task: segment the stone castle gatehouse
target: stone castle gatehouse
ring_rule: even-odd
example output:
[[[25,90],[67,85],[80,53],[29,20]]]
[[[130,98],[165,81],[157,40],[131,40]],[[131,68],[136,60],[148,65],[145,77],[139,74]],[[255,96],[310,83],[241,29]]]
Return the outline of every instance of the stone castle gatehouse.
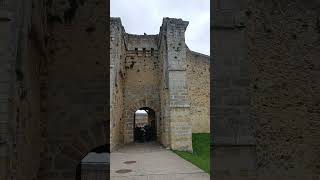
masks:
[[[192,132],[210,132],[209,115],[209,56],[194,52],[189,49],[185,42],[185,32],[189,22],[180,19],[164,18],[159,34],[155,35],[135,35],[126,33],[120,18],[111,18],[110,31],[110,98],[111,103],[110,114],[110,139],[111,151],[118,145],[134,142],[134,115],[137,110],[142,109],[149,109],[155,121],[156,137],[157,141],[167,147],[178,150],[192,151]]]

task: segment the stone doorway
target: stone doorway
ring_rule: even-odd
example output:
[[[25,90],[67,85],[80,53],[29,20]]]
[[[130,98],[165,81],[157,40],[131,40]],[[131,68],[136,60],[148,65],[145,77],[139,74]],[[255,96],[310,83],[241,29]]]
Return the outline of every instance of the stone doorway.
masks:
[[[143,108],[139,108],[134,114],[133,120],[134,124],[133,128],[134,136],[134,142],[141,142],[139,143],[146,142],[153,142],[157,140],[157,127],[156,114],[154,110],[148,107],[141,107]]]

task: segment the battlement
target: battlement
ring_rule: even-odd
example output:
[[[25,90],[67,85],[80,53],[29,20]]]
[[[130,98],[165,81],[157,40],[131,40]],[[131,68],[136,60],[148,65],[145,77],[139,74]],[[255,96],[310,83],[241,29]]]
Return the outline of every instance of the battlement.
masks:
[[[138,35],[126,34],[127,50],[131,51],[133,50],[137,51],[158,50],[158,46],[157,41],[158,43],[158,35]]]
[[[174,18],[169,18],[167,17],[163,18],[163,21],[159,34],[149,35],[146,34],[142,35],[130,34],[125,32],[125,28],[122,25],[121,18],[119,17],[111,17],[111,25],[121,27],[123,30],[123,37],[125,41],[124,41],[128,56],[135,56],[133,55],[142,56],[157,56],[160,42],[159,39],[160,34],[166,32],[166,28],[170,28],[170,31],[175,30],[182,32],[180,31],[185,31],[189,23],[188,21],[183,21],[182,19]]]
[[[141,35],[125,34],[126,44],[127,52],[127,56],[157,56],[158,50],[158,43],[157,45],[158,39],[158,35]]]

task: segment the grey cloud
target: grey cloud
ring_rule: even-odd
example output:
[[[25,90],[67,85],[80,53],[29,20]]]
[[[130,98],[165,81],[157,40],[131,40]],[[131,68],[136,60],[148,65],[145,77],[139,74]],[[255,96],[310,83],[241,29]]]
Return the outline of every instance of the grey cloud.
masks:
[[[163,17],[181,18],[184,20],[189,21],[189,25],[186,32],[186,42],[189,48],[194,51],[209,55],[210,51],[210,0],[134,0],[111,0],[111,16],[116,17],[121,17],[123,25],[128,33],[137,34],[141,34],[145,33],[150,34],[157,34],[161,25]]]

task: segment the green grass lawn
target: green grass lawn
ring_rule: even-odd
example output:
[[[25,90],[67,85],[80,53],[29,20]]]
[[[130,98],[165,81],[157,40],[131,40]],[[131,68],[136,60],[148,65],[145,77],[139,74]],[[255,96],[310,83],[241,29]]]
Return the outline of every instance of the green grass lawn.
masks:
[[[178,151],[172,151],[174,152],[181,157],[188,161],[192,163],[201,169],[210,174],[210,134],[208,133],[196,133],[192,135],[193,151],[193,153]]]

